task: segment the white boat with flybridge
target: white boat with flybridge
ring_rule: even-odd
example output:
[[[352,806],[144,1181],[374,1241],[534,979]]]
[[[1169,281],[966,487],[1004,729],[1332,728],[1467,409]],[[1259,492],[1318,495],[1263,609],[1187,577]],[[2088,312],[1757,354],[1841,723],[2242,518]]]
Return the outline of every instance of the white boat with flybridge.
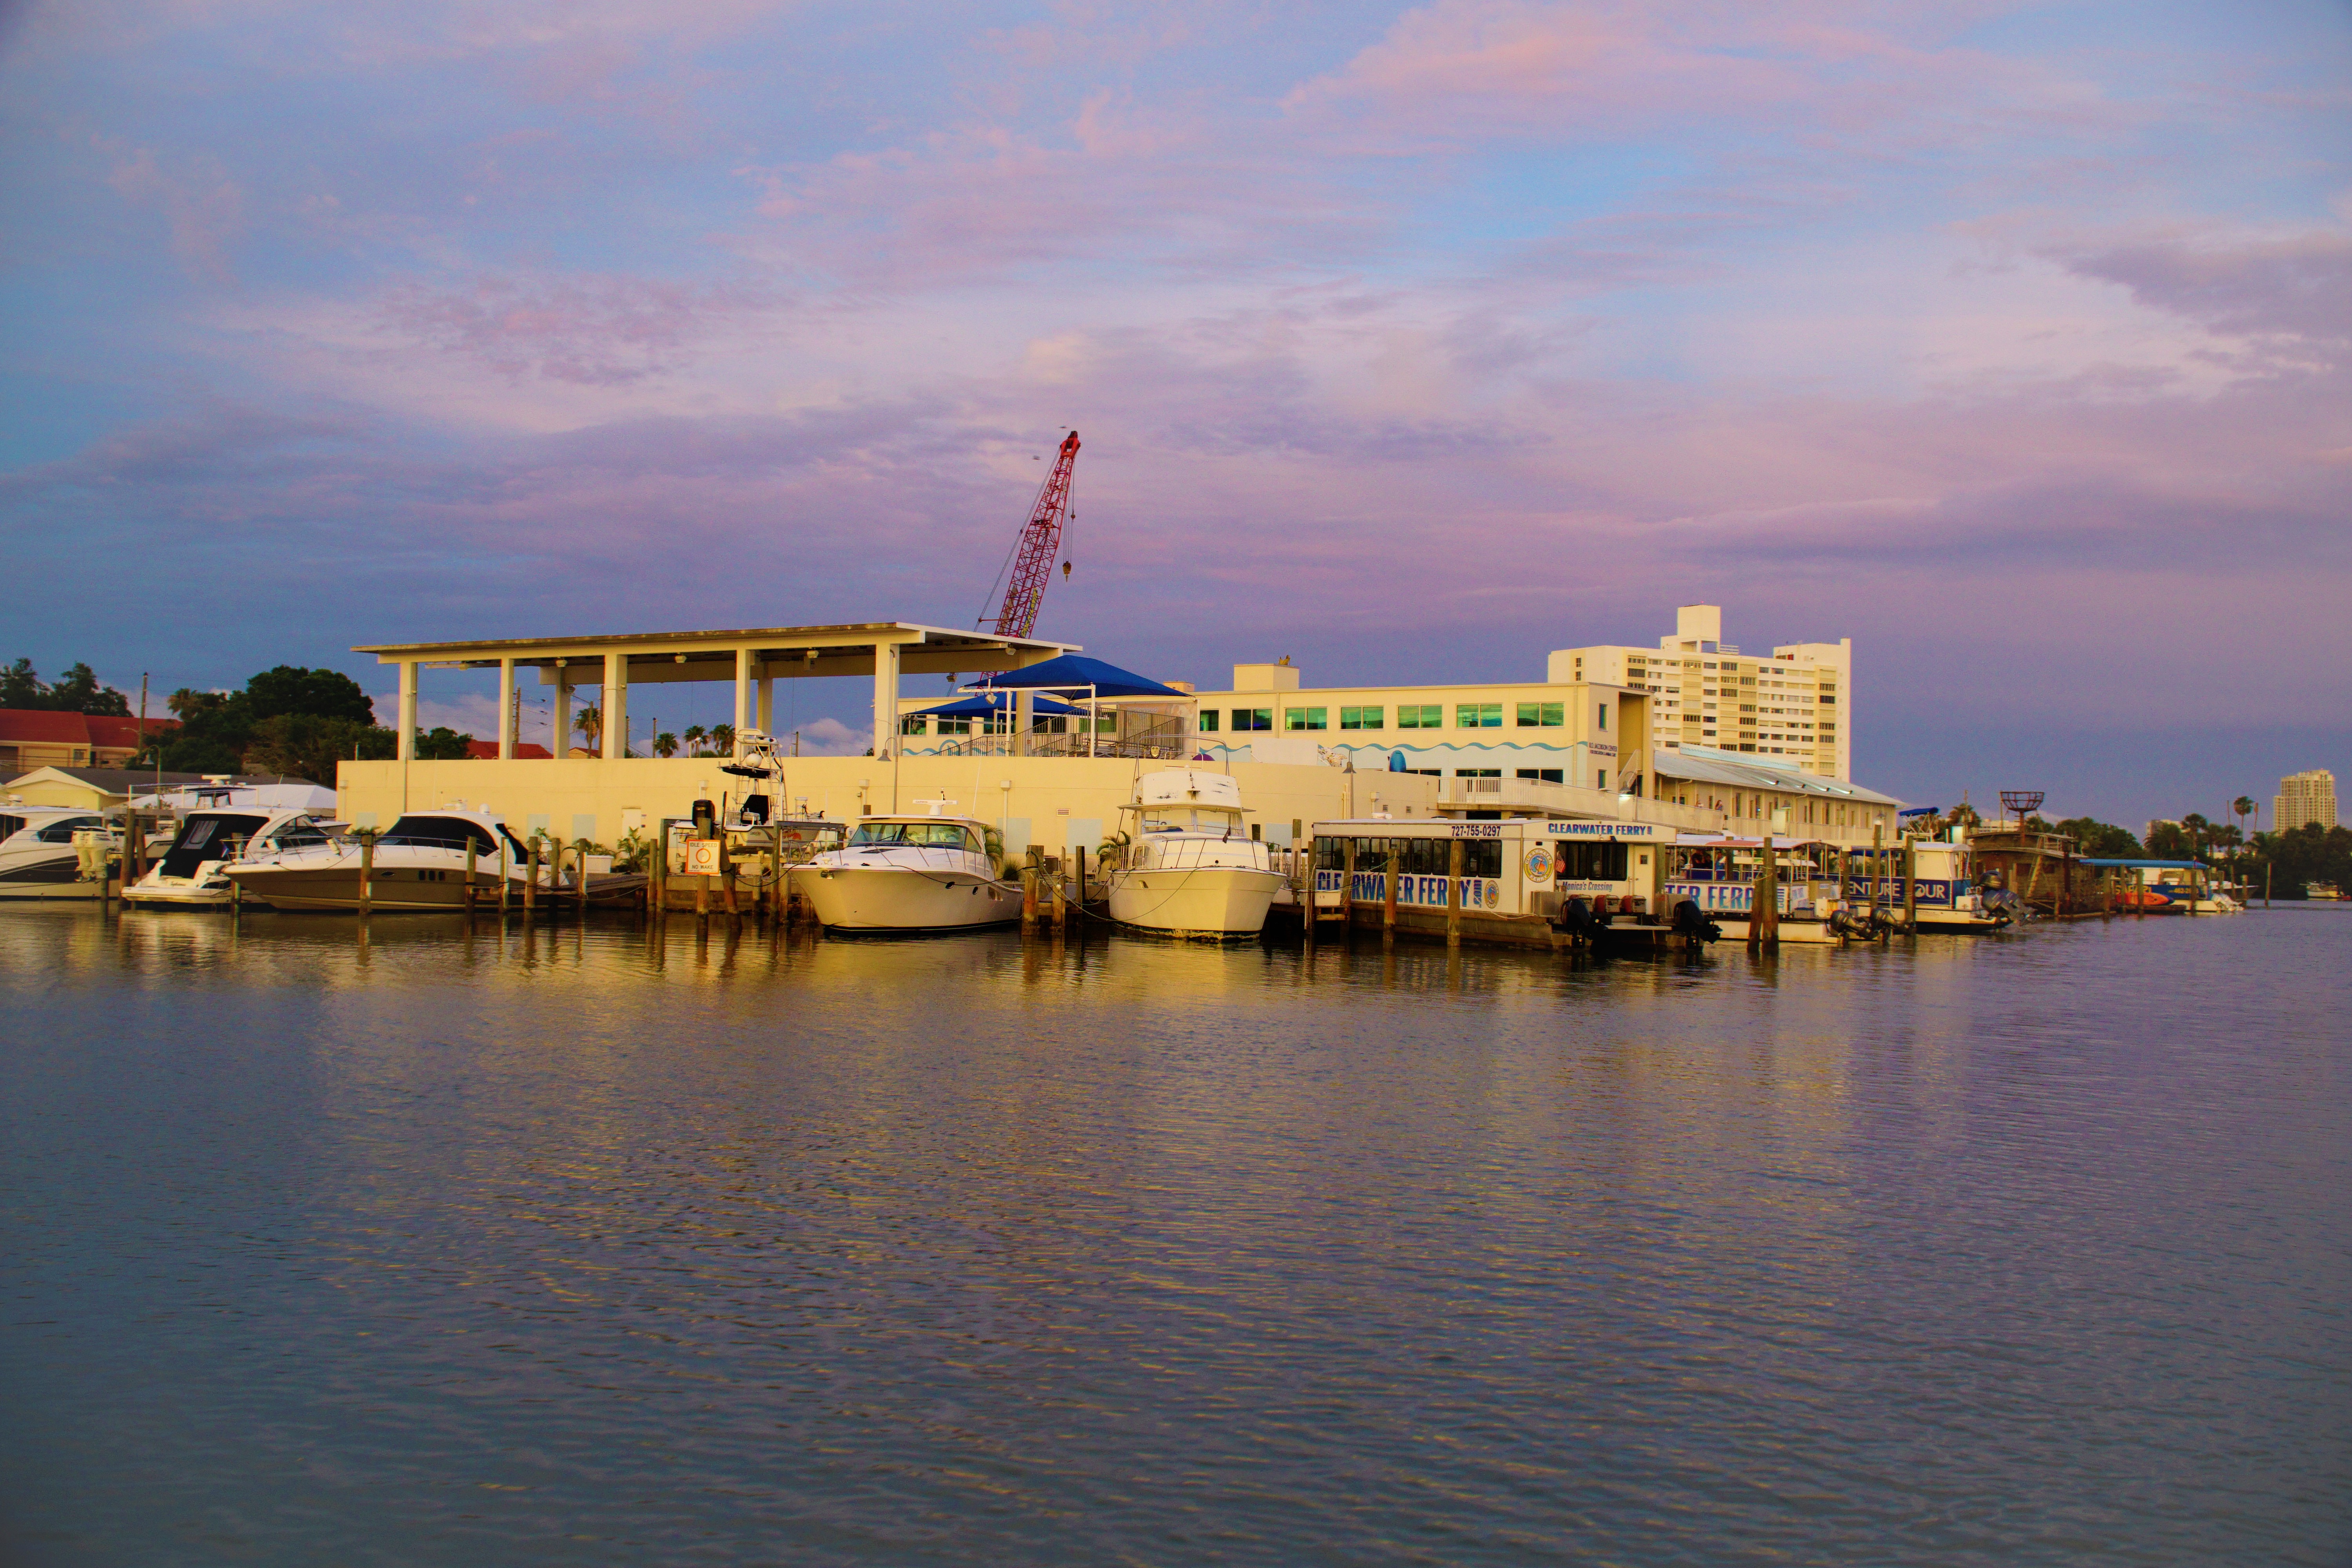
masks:
[[[932,932],[1012,923],[1022,916],[1022,888],[1005,876],[1001,830],[978,819],[944,815],[952,799],[915,802],[930,808],[928,815],[876,815],[859,818],[840,848],[822,851],[787,870],[791,889],[801,895],[824,928],[850,932]]]
[[[1269,847],[1251,836],[1236,783],[1225,773],[1179,766],[1142,774],[1136,780],[1135,799],[1121,805],[1122,831],[1103,847],[1109,913],[1121,925],[1170,934],[1223,939],[1253,936],[1262,931],[1274,897],[1287,882],[1273,867]]]
[[[181,821],[168,848],[122,896],[132,904],[161,907],[229,908],[237,892],[225,868],[247,855],[257,858],[329,845],[343,836],[347,826],[315,811],[218,808],[191,810]]]
[[[465,908],[469,850],[477,895],[495,899],[502,879],[512,885],[517,897],[530,876],[529,849],[501,821],[486,810],[454,805],[402,815],[373,841],[372,853],[353,839],[297,844],[226,863],[222,868],[246,898],[285,910],[357,910],[363,866],[367,870],[368,906],[378,911],[457,911]]]

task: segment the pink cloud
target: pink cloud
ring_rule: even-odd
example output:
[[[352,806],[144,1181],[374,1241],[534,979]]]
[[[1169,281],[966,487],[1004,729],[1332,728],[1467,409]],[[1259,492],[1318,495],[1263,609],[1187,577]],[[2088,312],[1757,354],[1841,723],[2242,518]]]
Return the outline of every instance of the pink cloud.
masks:
[[[719,325],[772,303],[761,290],[742,284],[688,284],[608,275],[519,279],[488,275],[456,290],[410,283],[389,290],[379,304],[381,324],[401,336],[467,359],[509,379],[534,377],[593,385],[616,385],[670,374],[693,358],[699,345]]]

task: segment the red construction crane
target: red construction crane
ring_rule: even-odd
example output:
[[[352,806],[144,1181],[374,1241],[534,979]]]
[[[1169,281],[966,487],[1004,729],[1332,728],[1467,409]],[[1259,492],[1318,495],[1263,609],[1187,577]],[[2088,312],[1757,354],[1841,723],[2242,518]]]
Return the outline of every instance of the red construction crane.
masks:
[[[1053,565],[1061,542],[1075,459],[1080,445],[1078,434],[1073,429],[1066,437],[1021,535],[1003,598],[992,629],[996,635],[1026,638],[1033,635]]]

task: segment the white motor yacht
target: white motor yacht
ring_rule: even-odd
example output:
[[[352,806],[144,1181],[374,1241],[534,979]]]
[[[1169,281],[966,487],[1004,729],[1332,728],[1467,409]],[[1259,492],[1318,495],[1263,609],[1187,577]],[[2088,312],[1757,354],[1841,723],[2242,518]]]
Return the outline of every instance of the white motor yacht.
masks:
[[[374,841],[369,875],[369,902],[377,910],[455,910],[463,907],[468,847],[474,855],[473,886],[494,899],[502,876],[519,892],[529,878],[527,847],[501,822],[486,812],[452,806],[403,815]],[[356,910],[363,859],[362,845],[349,838],[320,844],[298,845],[226,863],[222,868],[249,900],[257,900],[280,910]]]
[[[87,875],[90,857],[77,841],[77,835],[109,834],[109,856],[119,833],[100,813],[84,808],[10,805],[0,807],[0,899],[73,899],[103,897],[103,884]]]
[[[938,801],[929,816],[876,816],[858,820],[841,849],[822,852],[789,869],[790,886],[805,899],[826,928],[865,931],[923,931],[1003,924],[1020,919],[1022,888],[1002,875],[1003,846],[999,830],[978,820],[939,815],[939,808],[954,802]]]
[[[345,826],[305,811],[217,807],[192,811],[184,818],[167,850],[123,896],[131,903],[156,906],[225,908],[232,903],[236,890],[224,868],[241,858],[264,858],[277,853],[328,846],[342,834]]]
[[[1167,933],[1222,938],[1255,935],[1263,929],[1268,908],[1286,879],[1272,868],[1268,847],[1250,837],[1236,783],[1229,776],[1190,768],[1170,768],[1144,774],[1137,782],[1136,799],[1119,809],[1133,824],[1106,868],[1110,914],[1120,924]]]

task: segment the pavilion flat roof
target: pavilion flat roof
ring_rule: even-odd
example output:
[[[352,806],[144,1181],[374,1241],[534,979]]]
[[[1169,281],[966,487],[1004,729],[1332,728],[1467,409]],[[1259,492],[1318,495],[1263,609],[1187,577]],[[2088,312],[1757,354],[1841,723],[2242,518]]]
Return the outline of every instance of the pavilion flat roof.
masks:
[[[939,651],[1034,649],[1056,655],[1083,646],[904,622],[877,622],[814,626],[692,630],[357,646],[352,651],[375,655],[381,662],[457,663],[513,658],[522,663],[608,652],[653,653],[688,649],[851,647],[880,642],[894,642]]]

